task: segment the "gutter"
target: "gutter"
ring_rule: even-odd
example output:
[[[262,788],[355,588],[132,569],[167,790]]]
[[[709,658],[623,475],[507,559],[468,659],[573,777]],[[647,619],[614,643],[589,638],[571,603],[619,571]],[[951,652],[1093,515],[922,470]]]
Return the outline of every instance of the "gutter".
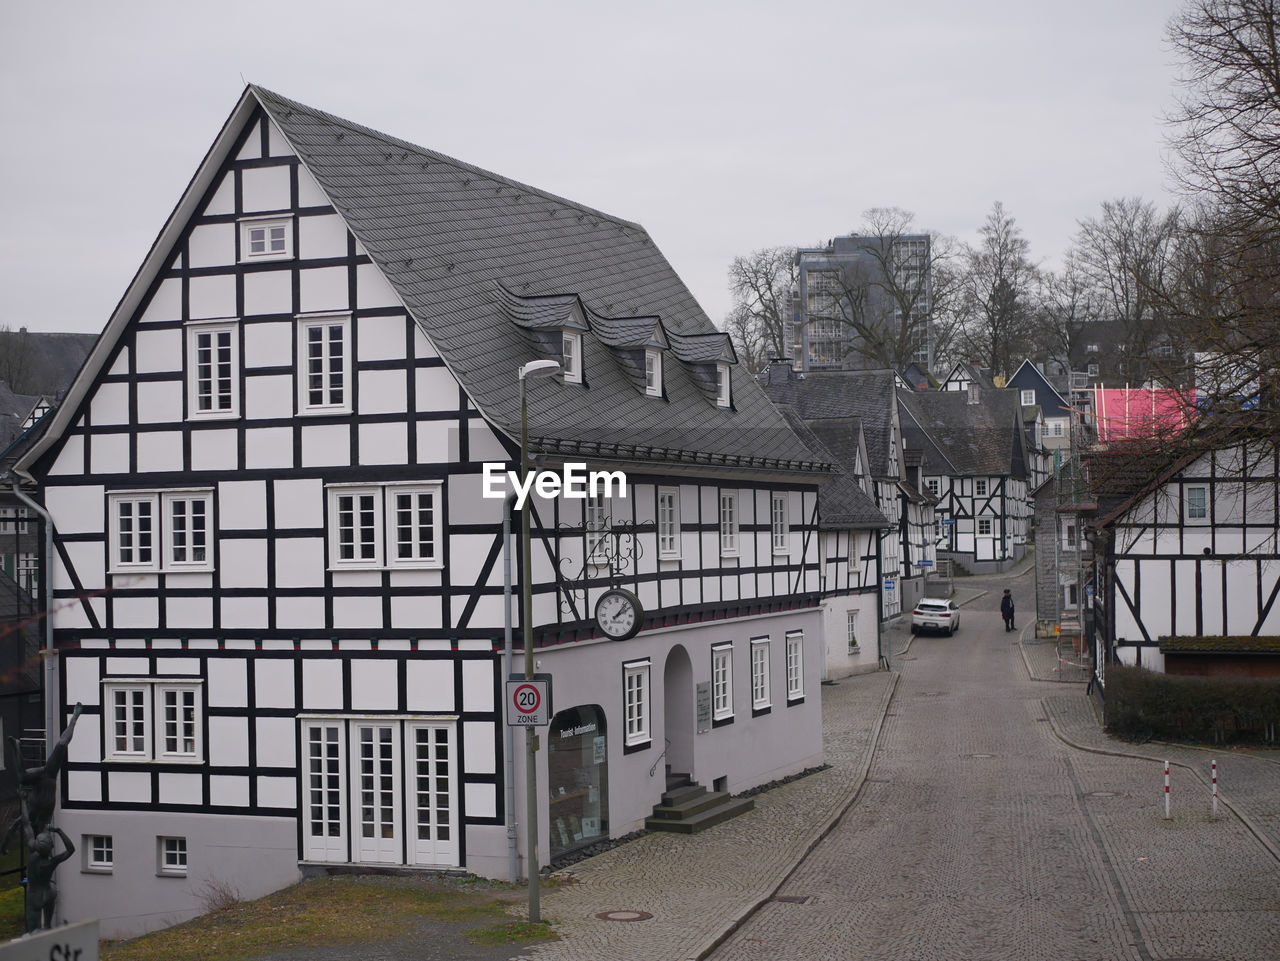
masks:
[[[22,491],[17,480],[9,473],[13,494],[24,504],[39,515],[44,520],[45,542],[44,560],[40,567],[44,602],[45,645],[42,654],[43,674],[46,757],[52,752],[57,742],[60,731],[57,722],[57,664],[55,655],[52,618],[53,612],[52,579],[53,547],[53,525],[51,517],[46,510]]]

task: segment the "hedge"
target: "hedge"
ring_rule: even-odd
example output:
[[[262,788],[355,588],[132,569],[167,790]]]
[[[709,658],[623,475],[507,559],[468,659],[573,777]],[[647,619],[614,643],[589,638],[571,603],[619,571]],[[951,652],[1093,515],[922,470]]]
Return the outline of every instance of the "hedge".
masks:
[[[1170,675],[1118,664],[1111,664],[1106,667],[1104,695],[1105,728],[1108,732],[1128,740],[1180,740],[1216,743],[1275,743],[1280,729],[1280,679],[1269,679]]]

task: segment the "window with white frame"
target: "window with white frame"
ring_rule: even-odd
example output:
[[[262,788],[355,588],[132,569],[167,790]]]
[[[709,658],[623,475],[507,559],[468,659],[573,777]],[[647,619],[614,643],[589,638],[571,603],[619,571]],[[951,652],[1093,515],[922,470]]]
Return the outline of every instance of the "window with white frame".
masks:
[[[373,485],[335,485],[328,488],[329,564],[334,569],[429,568],[441,566],[442,536],[441,484],[390,483]]]
[[[858,622],[859,610],[849,610],[846,617],[847,625],[847,642],[849,650],[856,650],[859,648],[858,635]]]
[[[974,482],[974,490],[975,496],[983,497],[988,495],[988,480],[985,478],[976,478]]]
[[[166,678],[107,679],[103,684],[103,701],[107,715],[104,721],[104,755],[107,760],[124,761],[201,762],[203,758],[202,723],[203,715],[202,686],[189,680]]]
[[[645,352],[645,373],[646,395],[657,397],[661,397],[663,392],[662,367],[662,356],[659,350],[648,348]]]
[[[1064,516],[1061,521],[1062,531],[1061,543],[1063,548],[1069,550],[1076,550],[1078,543],[1078,530],[1076,517],[1072,516]]]
[[[724,408],[730,408],[732,399],[730,366],[726,364],[717,364],[717,406]],[[798,357],[799,347],[794,352]],[[797,359],[794,364],[800,365]]]
[[[1054,418],[1049,424],[1051,436],[1056,437],[1061,437],[1065,436],[1066,427],[1066,423],[1065,419],[1059,418]]]
[[[1099,365],[1095,363],[1091,363],[1087,365],[1086,372],[1088,377],[1095,378],[1099,375]]]
[[[1187,522],[1208,521],[1208,509],[1207,486],[1196,485],[1185,487],[1185,515]]]
[[[188,867],[187,846],[187,841],[185,837],[162,837],[157,837],[157,874],[163,876],[186,876]]]
[[[565,382],[570,383],[581,383],[583,378],[582,355],[582,335],[577,332],[565,330],[562,334],[562,369]]]
[[[738,510],[738,492],[734,490],[721,490],[719,497],[719,522],[720,552],[722,556],[737,556],[739,552],[739,534],[740,522]]]
[[[928,494],[934,498],[940,497],[940,482],[939,478],[934,477],[925,479],[925,487]]]
[[[803,670],[803,634],[799,632],[791,632],[786,635],[786,662],[787,696],[789,702],[793,702],[804,697]]]
[[[1024,389],[1020,391],[1020,402],[1022,406],[1034,406],[1036,402],[1035,393],[1034,389]]]
[[[346,314],[299,317],[298,322],[298,353],[300,369],[298,377],[298,408],[300,412],[345,412],[351,410],[350,379],[350,316]]]
[[[240,375],[239,326],[235,321],[187,324],[187,368],[186,373],[188,412],[189,418],[221,418],[238,416]]]
[[[790,553],[790,546],[788,507],[789,500],[787,494],[783,492],[772,492],[771,497],[771,530],[772,550],[774,554],[778,555]]]
[[[650,660],[624,664],[624,693],[625,743],[630,746],[651,741],[650,728],[650,697],[649,692]]]
[[[23,507],[19,508],[0,508],[0,534],[24,534],[29,532],[29,508]]]
[[[669,487],[658,487],[657,504],[658,550],[660,559],[678,559],[681,553],[680,546],[680,499],[679,488]]]
[[[111,529],[109,569],[116,573],[135,571],[209,571],[213,569],[212,531],[213,491],[207,489],[176,491],[137,491],[114,493],[109,496]]]
[[[732,670],[732,645],[725,645],[712,648],[712,721],[723,721],[733,716]]]
[[[240,220],[241,242],[240,257],[242,261],[252,261],[286,259],[292,257],[292,219],[288,217],[271,217]]]
[[[1099,352],[1099,345],[1096,343],[1088,343],[1085,348],[1087,353],[1095,353]]]
[[[992,520],[989,518],[979,518],[977,521],[977,534],[980,536],[992,536]]]
[[[28,594],[34,596],[39,585],[39,554],[32,552],[20,552],[16,555],[15,566],[15,580],[21,589]]]
[[[752,706],[755,712],[771,707],[770,688],[770,640],[766,638],[753,638],[751,642],[751,672]]]
[[[583,503],[585,543],[587,562],[597,565],[608,565],[611,560],[610,528],[611,524],[608,498],[596,493],[589,492]]]
[[[87,873],[112,873],[114,865],[114,854],[113,837],[108,835],[82,835],[83,866],[82,870]]]
[[[1079,588],[1078,579],[1074,578],[1068,578],[1063,581],[1063,606],[1064,610],[1078,610],[1079,606]]]

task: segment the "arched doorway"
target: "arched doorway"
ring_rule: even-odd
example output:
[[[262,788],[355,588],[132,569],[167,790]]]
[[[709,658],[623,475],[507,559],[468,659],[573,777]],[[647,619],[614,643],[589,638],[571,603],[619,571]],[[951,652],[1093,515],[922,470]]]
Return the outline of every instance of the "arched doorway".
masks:
[[[695,704],[690,657],[683,646],[675,645],[668,654],[664,669],[663,683],[666,762],[673,772],[693,775],[695,726]]]

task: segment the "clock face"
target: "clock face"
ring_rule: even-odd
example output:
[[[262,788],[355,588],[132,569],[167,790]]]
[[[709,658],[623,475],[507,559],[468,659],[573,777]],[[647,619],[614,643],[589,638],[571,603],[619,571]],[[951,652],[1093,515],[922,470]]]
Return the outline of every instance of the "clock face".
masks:
[[[596,605],[595,613],[598,626],[607,637],[617,640],[623,640],[634,636],[640,629],[643,617],[643,610],[637,597],[630,592],[622,589],[611,589],[601,596]]]

